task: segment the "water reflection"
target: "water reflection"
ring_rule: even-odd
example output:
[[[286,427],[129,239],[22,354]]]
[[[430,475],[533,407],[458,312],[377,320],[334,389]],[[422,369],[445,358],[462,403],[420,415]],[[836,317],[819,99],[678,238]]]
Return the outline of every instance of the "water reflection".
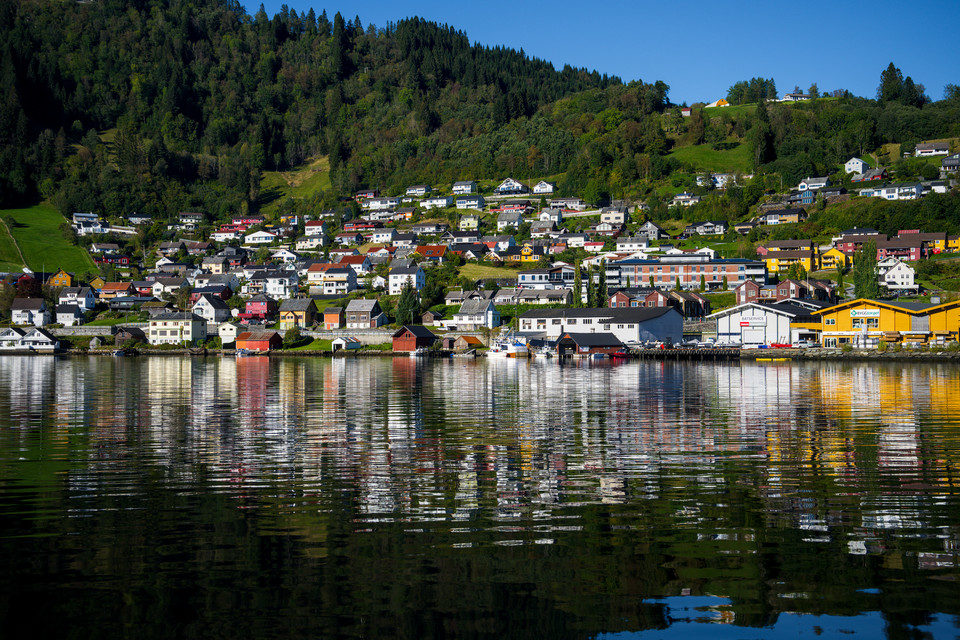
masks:
[[[951,366],[635,363],[393,359],[209,358],[154,357],[135,359],[2,357],[0,372],[0,606],[11,612],[22,577],[37,574],[37,558],[60,558],[79,571],[70,584],[96,583],[109,592],[131,588],[169,593],[169,586],[146,585],[155,576],[207,570],[210,582],[186,598],[205,597],[211,612],[195,630],[219,628],[233,603],[208,604],[229,586],[254,602],[256,614],[281,626],[266,637],[310,629],[332,635],[370,634],[397,626],[414,634],[424,619],[407,620],[386,585],[417,593],[417,615],[467,624],[475,635],[504,631],[503,623],[531,632],[534,612],[562,638],[672,626],[658,599],[714,595],[730,600],[697,624],[773,625],[786,612],[840,616],[879,611],[889,637],[960,613],[955,588],[960,521],[957,496],[959,371]],[[263,589],[265,575],[286,584],[287,592],[324,601],[297,626]],[[526,601],[527,611],[504,613],[505,598]],[[44,580],[58,581],[66,569],[56,561]],[[455,598],[456,589],[468,589],[476,597]],[[336,583],[338,595],[316,591]],[[852,630],[869,637],[869,624]]]

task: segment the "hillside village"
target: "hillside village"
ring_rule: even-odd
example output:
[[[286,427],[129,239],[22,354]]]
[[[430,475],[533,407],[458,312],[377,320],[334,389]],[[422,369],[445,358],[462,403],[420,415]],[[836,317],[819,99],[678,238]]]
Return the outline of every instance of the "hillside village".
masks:
[[[126,240],[155,223],[150,216],[134,215],[115,225],[95,213],[74,213],[70,226],[100,268],[100,274],[34,273],[11,274],[10,327],[0,333],[3,348],[49,348],[71,329],[88,323],[109,325],[111,346],[238,346],[266,350],[308,342],[350,338],[349,349],[362,345],[349,331],[381,330],[380,342],[389,342],[393,329],[422,324],[437,330],[413,349],[462,331],[478,335],[483,346],[509,326],[518,334],[554,346],[563,334],[600,333],[617,336],[610,344],[584,339],[577,352],[604,353],[652,342],[674,344],[705,337],[732,346],[757,346],[775,343],[824,345],[946,342],[957,338],[958,326],[935,333],[901,333],[899,313],[920,313],[918,303],[876,302],[892,310],[844,332],[826,331],[830,310],[850,293],[836,284],[864,246],[876,246],[876,278],[886,295],[917,295],[916,261],[960,251],[960,236],[907,228],[890,238],[871,228],[849,228],[826,244],[799,238],[762,242],[750,258],[725,254],[730,239],[805,220],[809,207],[838,199],[916,200],[932,193],[946,193],[960,160],[945,143],[917,144],[917,156],[941,156],[941,180],[890,183],[888,171],[854,156],[842,168],[856,189],[832,185],[830,177],[808,177],[786,193],[771,196],[744,222],[708,221],[689,223],[675,236],[645,216],[645,203],[614,202],[600,209],[580,198],[556,196],[556,185],[544,179],[530,185],[508,177],[484,194],[476,181],[458,181],[445,188],[411,184],[402,195],[383,196],[375,189],[361,190],[345,205],[307,217],[242,215],[213,227],[204,212],[181,212],[163,231],[174,239],[158,242],[149,258],[134,260]],[[704,173],[696,181],[718,191],[750,177]],[[672,208],[696,207],[704,196],[684,192],[672,199]]]

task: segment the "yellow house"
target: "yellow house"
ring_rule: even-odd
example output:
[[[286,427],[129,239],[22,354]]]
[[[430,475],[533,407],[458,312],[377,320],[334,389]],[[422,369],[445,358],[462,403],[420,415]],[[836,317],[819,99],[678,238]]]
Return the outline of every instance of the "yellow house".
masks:
[[[960,340],[960,299],[933,306],[927,311],[931,340],[940,343]]]
[[[956,236],[948,236],[947,241],[947,252],[960,252],[960,235]]]
[[[816,254],[813,250],[797,251],[788,251],[778,250],[769,252],[763,258],[766,263],[768,272],[774,273],[786,272],[793,264],[800,263],[808,273],[817,269],[816,258]]]
[[[851,261],[848,255],[834,247],[824,252],[820,256],[820,269],[837,269],[839,266],[848,267]]]
[[[47,279],[48,286],[53,287],[70,287],[74,286],[74,282],[75,280],[73,275],[61,269]]]
[[[824,347],[837,347],[847,344],[860,348],[877,347],[880,342],[927,344],[932,337],[930,311],[934,308],[927,304],[907,302],[891,302],[860,298],[817,311],[810,314],[822,318],[821,333],[821,342]]]

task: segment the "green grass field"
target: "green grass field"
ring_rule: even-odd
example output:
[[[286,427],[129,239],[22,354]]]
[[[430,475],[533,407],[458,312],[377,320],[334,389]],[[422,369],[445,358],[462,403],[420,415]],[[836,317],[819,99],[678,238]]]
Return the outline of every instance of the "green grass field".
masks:
[[[318,339],[314,338],[311,342],[288,350],[289,351],[332,351],[332,340]]]
[[[293,171],[279,172],[264,172],[261,181],[261,193],[277,195],[269,204],[263,208],[264,212],[268,213],[287,197],[296,198],[302,198],[311,196],[321,190],[331,189],[329,159],[325,156],[311,162],[299,169]]]
[[[0,210],[0,216],[13,220],[14,226],[11,231],[30,268],[34,270],[51,272],[61,268],[79,275],[88,272],[96,272],[97,268],[85,250],[67,240],[60,231],[60,227],[68,221],[46,202],[29,208]],[[7,262],[6,254],[1,254]]]
[[[484,278],[517,278],[517,270],[503,267],[496,267],[485,265],[472,263],[468,263],[460,267],[460,275],[473,280]],[[532,268],[532,265],[528,265],[524,268]]]
[[[14,272],[22,270],[23,264],[19,252],[14,241],[5,224],[0,224],[0,271]]]
[[[743,143],[734,149],[727,151],[714,150],[710,144],[696,145],[676,148],[669,156],[675,159],[690,165],[697,170],[708,170],[714,172],[721,172],[732,173],[737,172],[746,173],[750,171],[752,160],[750,150],[747,144]]]

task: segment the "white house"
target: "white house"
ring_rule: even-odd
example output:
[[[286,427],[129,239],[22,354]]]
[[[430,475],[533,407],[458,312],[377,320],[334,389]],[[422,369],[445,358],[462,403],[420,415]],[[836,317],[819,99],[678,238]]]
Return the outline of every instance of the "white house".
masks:
[[[436,208],[445,208],[453,206],[454,203],[453,196],[431,196],[433,197],[426,198],[420,202],[420,207],[425,210],[430,210]]]
[[[808,177],[799,183],[798,188],[799,191],[816,190],[826,187],[830,185],[829,177]]]
[[[244,236],[244,244],[251,245],[261,245],[270,244],[277,241],[279,236],[276,234],[268,231],[260,230]]]
[[[311,236],[306,236],[297,240],[295,247],[297,251],[316,251],[322,248],[326,245],[326,237],[322,235],[315,235]]]
[[[891,291],[897,291],[916,292],[920,286],[915,281],[915,270],[899,259],[894,257],[889,257],[878,261],[877,265],[879,284]]]
[[[497,230],[502,231],[509,227],[517,228],[524,223],[523,213],[518,211],[514,211],[512,212],[504,212],[499,214],[497,220]]]
[[[393,228],[374,229],[371,235],[371,242],[377,244],[390,244],[393,240],[394,236],[398,232]]]
[[[198,316],[202,317],[207,323],[218,323],[228,321],[231,317],[231,313],[229,308],[223,300],[217,297],[204,294],[195,302],[192,308],[192,312]]]
[[[459,330],[475,330],[483,327],[494,328],[500,325],[500,314],[491,300],[487,299],[469,299],[463,302],[459,311],[454,314],[453,323]]]
[[[456,195],[462,195],[473,194],[477,188],[477,183],[474,181],[460,181],[454,183],[452,187],[452,193]]]
[[[76,305],[83,311],[92,310],[96,304],[96,297],[91,287],[65,287],[60,292],[58,299],[58,304],[63,305]]]
[[[557,225],[561,224],[563,220],[563,213],[561,209],[557,208],[549,208],[541,211],[538,216],[538,220],[542,222],[551,222]]]
[[[556,184],[542,180],[536,184],[533,189],[534,194],[543,195],[552,195],[556,189]]]
[[[683,316],[675,307],[637,307],[633,308],[587,308],[583,309],[569,308],[530,310],[519,316],[519,334],[533,337],[538,335],[553,341],[565,333],[611,333],[627,345],[651,341],[671,341],[678,344],[683,338]]]
[[[522,183],[512,178],[507,178],[494,190],[496,195],[507,195],[528,193],[529,189]]]
[[[399,267],[392,269],[389,274],[389,280],[388,289],[390,295],[400,295],[405,284],[410,283],[417,292],[421,291],[425,285],[425,274],[422,268],[416,264],[411,266]]]
[[[172,312],[159,315],[151,319],[148,334],[148,341],[151,345],[170,344],[179,344],[183,342],[194,344],[206,341],[206,320],[190,312]]]
[[[860,190],[860,195],[864,197],[877,197],[889,200],[911,200],[920,198],[923,192],[922,184],[918,183],[896,183]]]
[[[870,169],[870,165],[863,160],[857,157],[853,157],[845,163],[845,173],[863,174]]]
[[[917,157],[921,157],[941,155],[949,155],[949,142],[932,142],[930,143],[920,143],[915,146],[915,154]]]
[[[305,235],[310,236],[322,236],[326,235],[328,227],[324,220],[318,220],[314,221],[305,222],[304,229]]]
[[[422,197],[431,192],[432,188],[427,185],[415,185],[413,186],[408,186],[405,191],[406,196],[418,197]]]
[[[467,195],[456,198],[456,209],[471,209],[482,210],[485,205],[485,200],[481,195],[477,194]]]

